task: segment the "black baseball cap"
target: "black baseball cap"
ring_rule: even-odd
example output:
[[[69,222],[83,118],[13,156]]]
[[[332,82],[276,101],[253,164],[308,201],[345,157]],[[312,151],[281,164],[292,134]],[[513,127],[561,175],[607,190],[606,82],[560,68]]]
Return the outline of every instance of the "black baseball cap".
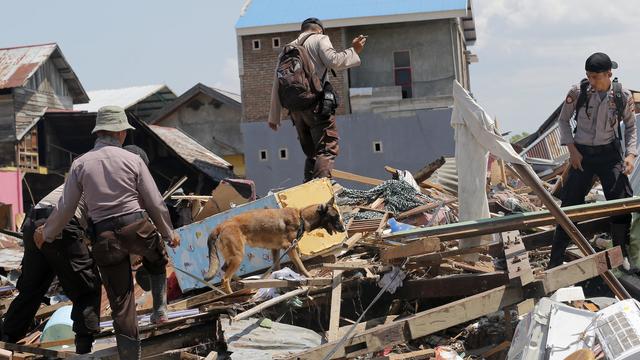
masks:
[[[585,63],[585,70],[589,72],[603,72],[618,68],[618,64],[614,61],[612,61],[608,55],[600,52],[597,52],[588,57]]]
[[[301,27],[302,28],[307,24],[311,24],[309,23],[315,24],[321,27],[324,34],[324,27],[322,23],[318,18],[312,17],[310,18],[308,18],[302,22]]]

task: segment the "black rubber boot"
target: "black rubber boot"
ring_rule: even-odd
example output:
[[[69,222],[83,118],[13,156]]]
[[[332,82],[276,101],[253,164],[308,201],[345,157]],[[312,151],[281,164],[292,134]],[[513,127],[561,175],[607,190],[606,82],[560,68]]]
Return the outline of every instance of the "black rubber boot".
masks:
[[[562,265],[564,261],[564,255],[567,248],[570,243],[570,239],[564,230],[557,225],[554,235],[552,247],[551,252],[551,257],[547,269],[550,269]]]
[[[76,353],[79,354],[86,354],[91,352],[94,339],[92,335],[76,335],[75,339],[75,343]]]
[[[162,274],[150,274],[150,281],[153,304],[153,311],[150,318],[151,322],[155,324],[159,324],[164,323],[168,321],[167,314],[167,284],[166,273]]]
[[[125,335],[120,334],[116,334],[117,346],[120,360],[137,360],[141,358],[141,351],[140,340],[129,337]]]

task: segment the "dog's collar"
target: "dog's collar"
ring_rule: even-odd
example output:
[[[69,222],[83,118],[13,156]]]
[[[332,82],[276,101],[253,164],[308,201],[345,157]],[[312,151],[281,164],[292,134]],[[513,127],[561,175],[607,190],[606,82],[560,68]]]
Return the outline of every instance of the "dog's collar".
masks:
[[[302,237],[305,231],[305,224],[304,219],[302,216],[302,214],[300,214],[300,223],[296,236],[296,241],[300,240]]]

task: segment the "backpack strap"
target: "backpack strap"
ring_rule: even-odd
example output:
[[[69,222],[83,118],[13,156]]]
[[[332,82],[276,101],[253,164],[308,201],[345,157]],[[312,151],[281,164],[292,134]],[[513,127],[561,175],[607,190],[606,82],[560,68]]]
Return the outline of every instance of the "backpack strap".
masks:
[[[621,127],[621,123],[624,118],[625,102],[626,103],[622,90],[622,86],[619,82],[617,76],[612,82],[612,87],[614,95],[614,101],[616,108],[617,119],[618,129],[617,138],[622,139]]]
[[[588,107],[589,98],[587,90],[588,90],[589,82],[587,78],[583,78],[580,82],[580,92],[576,103],[574,119],[575,120],[577,121],[578,117],[578,113],[581,107],[584,106]]]

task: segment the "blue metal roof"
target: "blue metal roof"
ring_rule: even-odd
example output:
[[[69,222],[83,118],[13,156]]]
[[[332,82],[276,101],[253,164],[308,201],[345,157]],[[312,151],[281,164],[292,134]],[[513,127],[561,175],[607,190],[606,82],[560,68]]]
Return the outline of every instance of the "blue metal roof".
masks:
[[[322,20],[333,20],[368,17],[451,11],[467,10],[467,0],[325,0],[321,1],[313,0],[252,0],[245,10],[244,14],[240,17],[236,24],[236,29],[264,26],[298,23],[309,17],[316,17]]]

